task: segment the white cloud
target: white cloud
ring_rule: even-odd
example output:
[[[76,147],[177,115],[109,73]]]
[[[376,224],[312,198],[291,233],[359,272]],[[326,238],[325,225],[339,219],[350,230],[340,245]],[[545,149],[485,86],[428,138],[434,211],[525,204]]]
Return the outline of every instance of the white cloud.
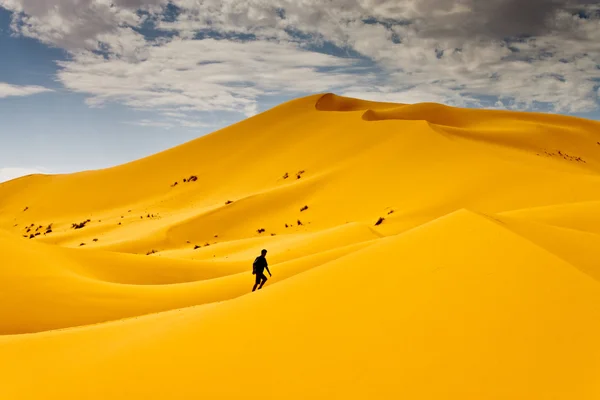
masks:
[[[4,182],[24,176],[35,174],[47,174],[50,172],[44,168],[37,167],[35,168],[6,167],[5,167],[0,167],[0,183]]]
[[[256,114],[261,97],[331,91],[379,100],[409,102],[432,101],[461,106],[483,106],[482,98],[492,98],[486,105],[535,110],[542,103],[559,112],[580,112],[598,109],[597,81],[600,76],[600,5],[592,0],[408,0],[279,0],[171,0],[180,10],[175,19],[161,15],[167,0],[0,0],[0,5],[15,11],[13,26],[17,32],[69,50],[73,59],[61,63],[58,78],[69,90],[89,94],[88,105],[100,106],[107,102],[119,102],[135,108],[157,110],[167,117],[166,113],[232,111],[248,116]],[[150,41],[140,33],[138,27],[156,20],[159,28],[176,36]],[[361,54],[358,58],[341,58],[315,52],[315,46],[333,44],[352,54]],[[360,64],[365,58],[373,63],[372,73],[353,73],[349,69]],[[196,39],[198,33],[220,34],[230,40]],[[231,39],[232,34],[250,35],[256,40],[243,43]],[[168,121],[163,124],[201,123],[180,117],[180,122]],[[103,50],[103,55],[94,54],[92,50]],[[527,33],[526,39],[513,39]]]
[[[276,43],[257,41],[244,43],[228,40],[188,40],[176,38],[159,46],[147,46],[145,59],[131,62],[118,58],[107,58],[87,52],[76,53],[71,61],[60,62],[59,80],[69,89],[91,95],[87,103],[93,106],[100,106],[108,101],[117,101],[139,109],[162,109],[166,112],[197,111],[231,111],[243,113],[248,116],[257,114],[257,97],[271,94],[317,92],[343,87],[369,78],[369,74],[357,76],[343,69],[353,65],[354,61],[303,50],[290,43]],[[321,71],[322,67],[333,69],[334,73]]]
[[[0,98],[13,97],[21,97],[33,95],[46,92],[51,92],[52,90],[44,87],[38,86],[24,86],[14,85],[6,83],[0,82]]]

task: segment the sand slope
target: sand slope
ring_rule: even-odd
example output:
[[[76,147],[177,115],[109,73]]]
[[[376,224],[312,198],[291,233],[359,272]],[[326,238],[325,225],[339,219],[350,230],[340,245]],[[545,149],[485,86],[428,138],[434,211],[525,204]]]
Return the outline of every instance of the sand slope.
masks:
[[[304,399],[308,398],[513,399],[597,399],[600,393],[600,229],[600,123],[555,115],[460,109],[434,104],[407,105],[369,102],[326,94],[298,99],[202,138],[144,159],[112,168],[67,175],[25,177],[0,185],[0,398],[125,398],[241,398]],[[252,293],[251,261],[266,246],[273,276],[262,291]],[[79,230],[71,225],[87,221]]]

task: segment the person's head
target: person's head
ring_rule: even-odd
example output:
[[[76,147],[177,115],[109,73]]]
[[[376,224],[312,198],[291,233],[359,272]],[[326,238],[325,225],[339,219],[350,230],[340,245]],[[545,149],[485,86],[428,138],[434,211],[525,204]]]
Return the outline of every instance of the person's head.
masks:
[[[266,256],[267,252],[266,248],[265,250],[264,248],[261,252],[262,257],[263,256]]]

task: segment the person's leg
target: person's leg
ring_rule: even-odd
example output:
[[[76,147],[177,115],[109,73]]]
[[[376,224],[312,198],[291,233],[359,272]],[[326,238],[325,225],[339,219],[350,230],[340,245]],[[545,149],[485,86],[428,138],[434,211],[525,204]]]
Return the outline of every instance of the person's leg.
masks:
[[[261,275],[257,274],[255,276],[255,283],[252,290],[254,292],[256,290],[258,285],[259,285],[260,281],[260,276]]]
[[[261,277],[262,282],[261,283],[259,287],[257,288],[260,289],[263,287],[264,283],[266,283],[267,279],[267,278],[264,274]]]

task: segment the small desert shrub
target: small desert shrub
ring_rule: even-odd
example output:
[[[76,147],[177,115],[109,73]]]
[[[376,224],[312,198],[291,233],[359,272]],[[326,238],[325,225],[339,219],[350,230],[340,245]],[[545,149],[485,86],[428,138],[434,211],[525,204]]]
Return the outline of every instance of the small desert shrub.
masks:
[[[95,238],[94,237],[93,242],[98,242],[98,240],[99,239]]]
[[[375,222],[375,226],[381,225],[384,221],[385,219],[381,217],[380,217],[376,223]]]
[[[227,200],[225,204],[228,205],[233,203],[233,201],[229,200],[228,201]]]
[[[188,182],[193,182],[198,180],[197,176],[193,175],[188,178]]]
[[[287,224],[285,224],[285,228],[288,228],[290,226]]]
[[[388,215],[395,213],[394,212],[394,210],[390,210],[388,213]]]
[[[152,250],[147,252],[146,255],[150,255],[156,253],[157,253],[157,251],[153,249]]]
[[[201,248],[201,246],[197,245],[195,245],[194,248],[194,250]]]
[[[36,236],[34,234],[30,234],[29,239],[32,239]]]
[[[35,232],[35,236],[38,236],[42,233],[37,232],[36,234]]]
[[[76,229],[80,229],[86,226],[87,223],[92,222],[88,219],[80,223],[74,223],[72,224],[72,228]]]
[[[298,226],[302,226],[303,225],[301,221],[299,220],[298,219],[297,224]]]
[[[271,233],[271,236],[276,236],[276,233]]]
[[[171,186],[172,187],[174,187],[178,185],[178,182],[174,182]]]
[[[290,175],[286,172],[283,177],[283,179],[287,179],[289,176]]]
[[[308,206],[306,205],[299,210],[302,212],[308,209]]]
[[[48,234],[54,232],[50,229],[46,231],[45,234]]]
[[[23,211],[24,212],[28,210],[29,208],[30,207],[25,207]],[[600,144],[600,143],[599,142],[599,144]]]
[[[259,229],[256,231],[260,234],[266,231],[264,230],[266,229],[261,229],[263,228]]]
[[[85,243],[79,243],[81,244],[78,246],[82,247],[80,246],[85,246]]]

